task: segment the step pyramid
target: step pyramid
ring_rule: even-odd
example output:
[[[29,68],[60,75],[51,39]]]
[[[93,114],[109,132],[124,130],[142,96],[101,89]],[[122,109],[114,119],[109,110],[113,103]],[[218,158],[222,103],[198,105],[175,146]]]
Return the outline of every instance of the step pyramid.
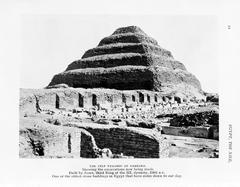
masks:
[[[102,39],[97,47],[87,50],[80,60],[75,61],[68,65],[67,69],[65,71],[54,76],[52,80],[48,86],[50,87],[59,84],[66,84],[71,87],[78,88],[106,88],[122,90],[135,90],[142,89],[156,91],[174,91],[194,89],[201,92],[201,85],[197,78],[192,74],[188,72],[183,64],[173,58],[171,52],[159,46],[157,41],[149,36],[136,26],[125,27],[119,28],[111,35]]]

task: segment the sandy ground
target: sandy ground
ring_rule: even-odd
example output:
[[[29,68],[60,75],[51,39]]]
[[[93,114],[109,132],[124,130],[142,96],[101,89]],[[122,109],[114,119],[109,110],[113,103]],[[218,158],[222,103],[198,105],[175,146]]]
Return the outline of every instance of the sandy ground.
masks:
[[[218,158],[218,153],[219,141],[215,140],[199,138],[185,137],[181,136],[163,135],[170,143],[171,144],[169,157],[174,158],[178,157],[183,158]]]

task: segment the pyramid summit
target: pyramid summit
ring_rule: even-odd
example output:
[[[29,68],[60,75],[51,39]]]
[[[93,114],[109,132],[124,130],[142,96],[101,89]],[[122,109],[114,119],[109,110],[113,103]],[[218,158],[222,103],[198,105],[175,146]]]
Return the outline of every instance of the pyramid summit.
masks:
[[[134,26],[129,26],[131,27],[125,27],[117,29],[113,34],[109,36],[104,38],[100,41],[99,46],[114,43],[143,43],[141,42],[147,43],[151,43],[157,45],[157,41],[154,39],[148,36],[138,27]]]
[[[68,65],[67,69],[63,72],[55,75],[49,85],[49,87],[59,84],[65,84],[71,87],[78,88],[106,88],[122,90],[133,90],[142,89],[156,91],[170,92],[190,90],[201,91],[201,85],[197,78],[186,70],[185,66],[179,61],[175,60],[171,52],[159,46],[156,40],[147,35],[137,26],[120,27],[111,35],[102,39],[97,47],[87,50],[80,60],[75,61]]]
[[[125,27],[121,27],[117,29],[115,30],[117,31],[114,31],[113,35],[119,34],[130,33],[137,33],[146,35],[143,30],[139,27],[135,26],[129,26]]]

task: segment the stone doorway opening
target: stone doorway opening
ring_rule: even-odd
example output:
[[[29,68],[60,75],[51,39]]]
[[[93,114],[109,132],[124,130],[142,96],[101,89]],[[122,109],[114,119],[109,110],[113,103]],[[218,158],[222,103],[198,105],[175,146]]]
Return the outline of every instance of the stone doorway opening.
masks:
[[[80,94],[78,94],[78,100],[79,102],[78,103],[79,107],[83,108],[84,106],[84,97]]]
[[[56,99],[55,106],[56,109],[59,109],[60,105],[60,99],[58,95],[56,95]]]
[[[122,102],[125,103],[126,103],[126,97],[123,93],[122,95]]]
[[[139,95],[139,102],[142,103],[144,102],[144,94],[140,92]]]
[[[149,94],[148,96],[147,94],[147,100],[150,104],[151,103],[150,98]]]
[[[135,95],[132,95],[132,101],[135,102],[136,100]]]
[[[154,99],[155,97],[155,102],[158,102],[158,98],[156,94],[155,96]]]
[[[94,93],[92,96],[92,105],[95,106],[97,105],[97,97]]]

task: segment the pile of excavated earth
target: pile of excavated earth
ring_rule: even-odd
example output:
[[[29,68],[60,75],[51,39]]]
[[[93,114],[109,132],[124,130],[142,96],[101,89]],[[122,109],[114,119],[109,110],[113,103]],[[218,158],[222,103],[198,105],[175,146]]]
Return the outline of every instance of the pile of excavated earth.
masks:
[[[54,76],[48,86],[44,89],[20,89],[20,101],[19,105],[20,121],[20,157],[67,158],[79,157],[86,158],[151,158],[174,157],[207,157],[214,158],[218,157],[218,144],[219,118],[218,95],[203,92],[200,83],[196,77],[187,71],[184,65],[173,58],[171,52],[159,46],[156,40],[148,36],[137,26],[118,28],[113,34],[102,39],[98,46],[85,52],[82,59],[72,62],[65,71]]]

